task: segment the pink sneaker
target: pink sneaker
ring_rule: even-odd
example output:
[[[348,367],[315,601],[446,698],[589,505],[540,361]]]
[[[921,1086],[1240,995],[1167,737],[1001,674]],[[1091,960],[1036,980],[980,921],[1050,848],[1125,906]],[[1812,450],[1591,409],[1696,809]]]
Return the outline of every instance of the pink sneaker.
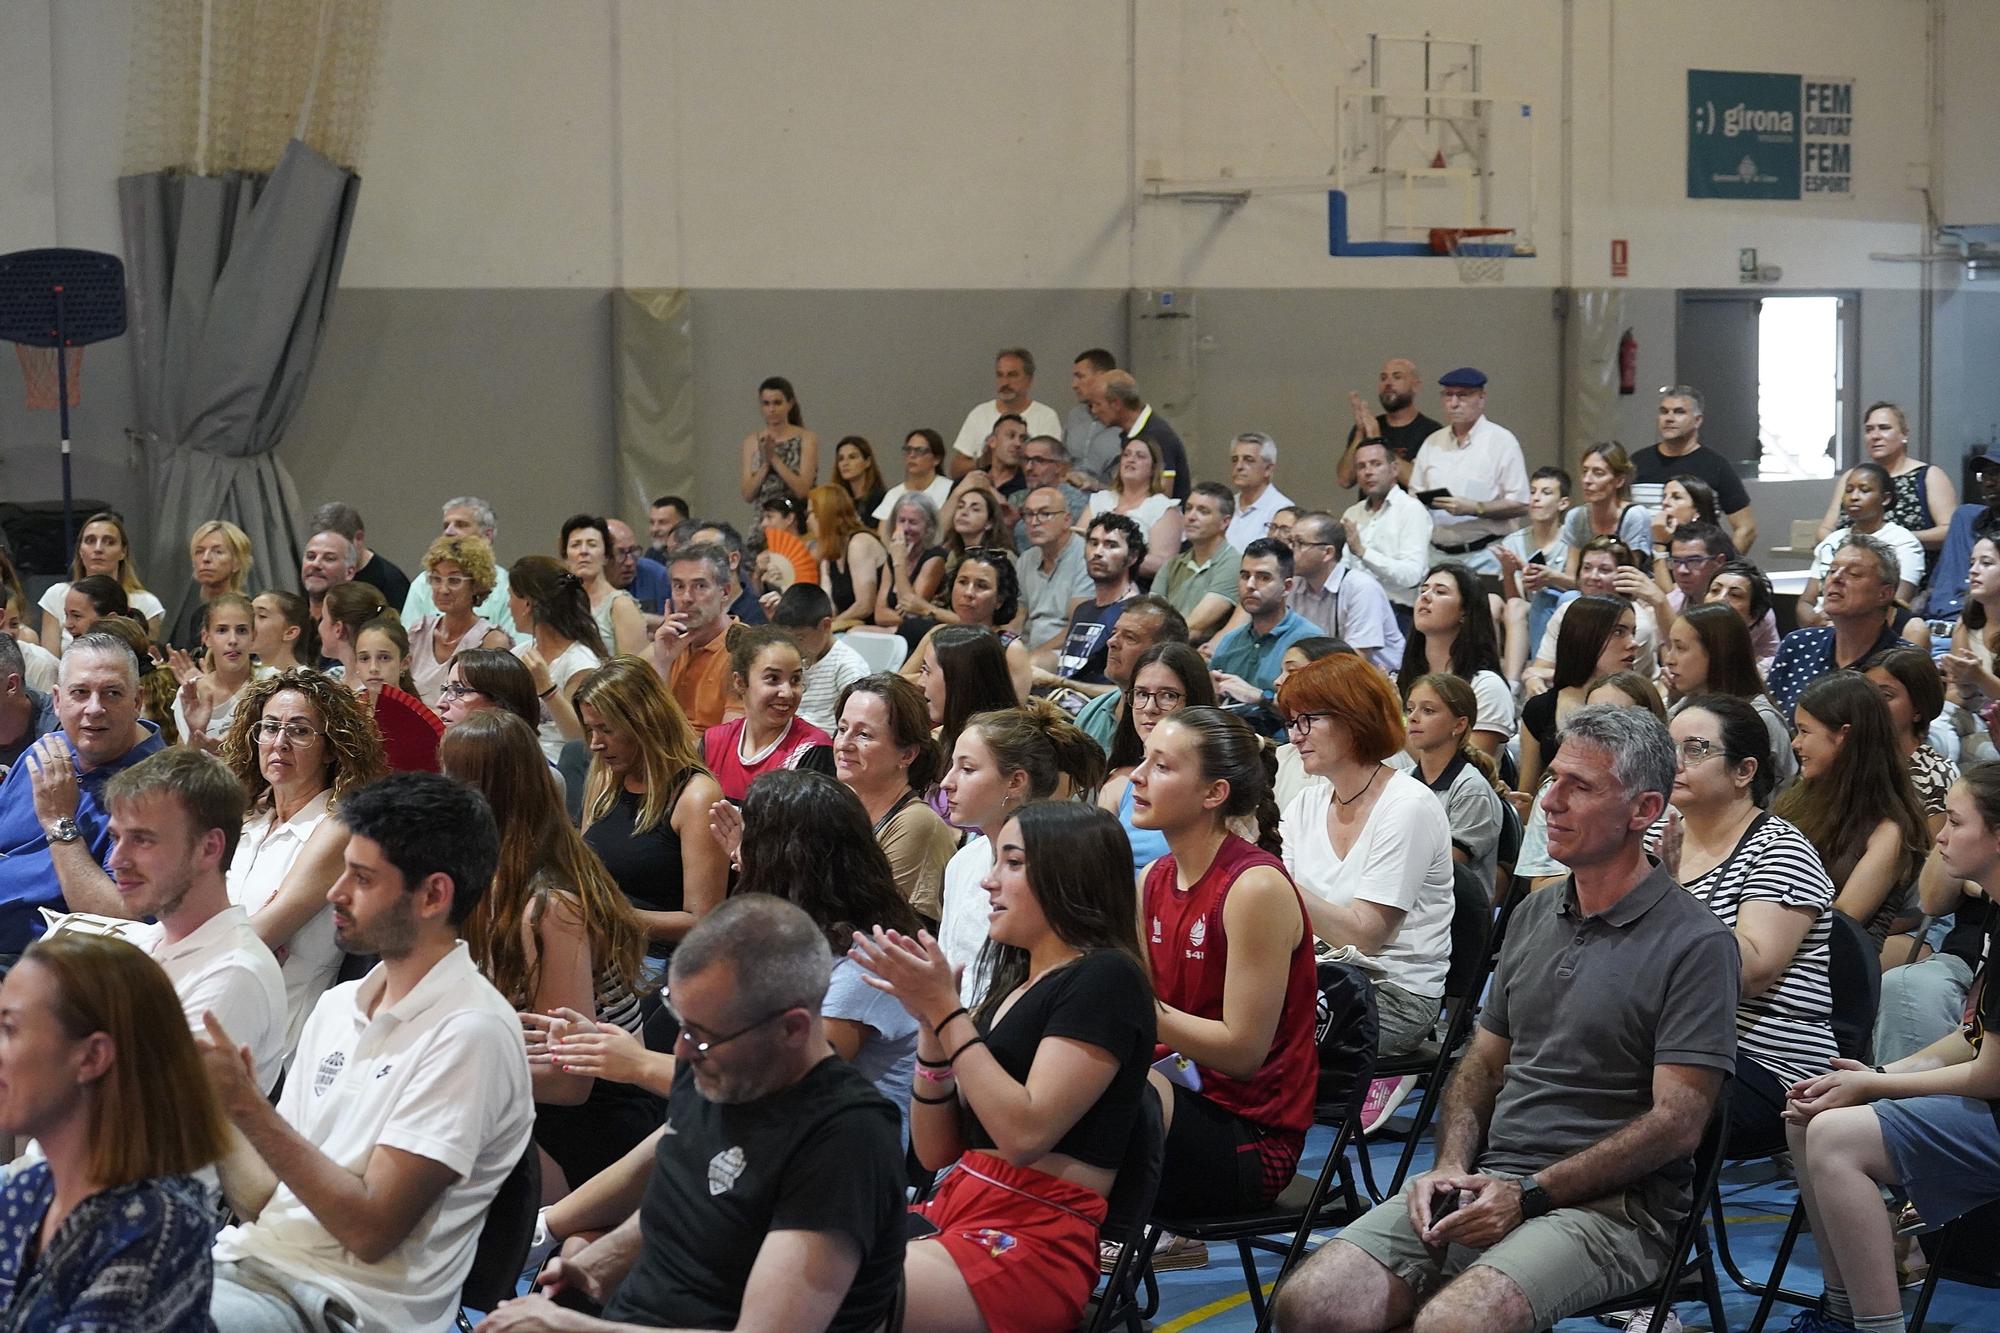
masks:
[[[1364,1136],[1374,1134],[1401,1104],[1415,1086],[1417,1079],[1415,1075],[1406,1075],[1401,1077],[1375,1080],[1370,1086],[1361,1111],[1361,1131]]]

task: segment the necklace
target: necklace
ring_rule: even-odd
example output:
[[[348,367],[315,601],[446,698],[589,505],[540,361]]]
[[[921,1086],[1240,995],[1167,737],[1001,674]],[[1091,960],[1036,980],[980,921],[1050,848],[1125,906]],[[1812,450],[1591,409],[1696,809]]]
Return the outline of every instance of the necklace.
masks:
[[[1372,771],[1370,777],[1361,790],[1352,797],[1344,798],[1339,795],[1337,788],[1332,791],[1338,804],[1344,807],[1353,804],[1367,794],[1376,778],[1382,770],[1382,766],[1378,763]]]

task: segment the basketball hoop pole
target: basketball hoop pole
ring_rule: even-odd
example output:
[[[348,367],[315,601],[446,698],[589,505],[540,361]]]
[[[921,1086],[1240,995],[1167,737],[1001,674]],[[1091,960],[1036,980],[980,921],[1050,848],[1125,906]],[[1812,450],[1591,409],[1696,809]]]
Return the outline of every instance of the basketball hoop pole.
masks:
[[[73,553],[75,548],[72,489],[72,450],[67,369],[68,349],[65,341],[64,286],[56,283],[53,287],[55,324],[59,422],[64,535],[64,550]]]

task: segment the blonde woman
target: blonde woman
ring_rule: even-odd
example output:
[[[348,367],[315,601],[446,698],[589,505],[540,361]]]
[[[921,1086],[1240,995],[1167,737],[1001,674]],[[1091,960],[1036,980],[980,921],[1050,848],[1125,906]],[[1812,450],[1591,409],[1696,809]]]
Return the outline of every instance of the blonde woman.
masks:
[[[1578,586],[1583,547],[1595,537],[1613,536],[1649,562],[1653,549],[1652,510],[1632,502],[1632,482],[1637,470],[1621,443],[1614,441],[1592,446],[1582,457],[1578,477],[1583,501],[1570,509],[1561,531],[1569,551],[1560,580],[1550,580],[1569,590]]]
[[[636,657],[617,657],[585,677],[575,692],[575,705],[592,758],[584,795],[583,835],[632,905],[646,931],[652,956],[663,961],[699,918],[722,900],[727,889],[728,857],[708,831],[709,810],[724,794],[703,764],[699,738],[651,665]]]
[[[511,649],[512,636],[480,615],[478,609],[496,586],[497,571],[490,544],[477,535],[446,536],[434,540],[423,559],[424,576],[437,611],[407,626],[410,646],[409,673],[416,687],[415,693],[431,708],[438,709],[452,657],[463,648]]]
[[[1183,534],[1183,518],[1180,505],[1168,491],[1160,448],[1152,440],[1142,437],[1128,440],[1121,451],[1113,487],[1091,493],[1085,518],[1109,511],[1132,517],[1147,534],[1147,553],[1138,571],[1141,577],[1148,580],[1179,552]]]
[[[223,592],[205,604],[200,664],[187,652],[175,647],[169,655],[169,666],[180,687],[173,706],[178,731],[189,743],[212,752],[220,750],[244,690],[254,679],[270,673],[269,669],[256,667],[252,652],[255,613],[252,601],[238,592]]]
[[[189,543],[190,560],[198,597],[184,608],[166,637],[168,645],[192,654],[200,650],[207,606],[222,594],[246,594],[248,575],[254,563],[249,537],[238,526],[223,520],[210,520],[195,528]]]
[[[132,560],[130,540],[121,516],[109,510],[90,515],[80,532],[70,571],[70,580],[53,584],[37,602],[42,612],[41,644],[58,653],[67,647],[72,637],[63,627],[64,600],[71,582],[93,574],[115,578],[124,590],[134,612],[143,617],[149,637],[158,634],[164,614],[164,604],[143,586]]]

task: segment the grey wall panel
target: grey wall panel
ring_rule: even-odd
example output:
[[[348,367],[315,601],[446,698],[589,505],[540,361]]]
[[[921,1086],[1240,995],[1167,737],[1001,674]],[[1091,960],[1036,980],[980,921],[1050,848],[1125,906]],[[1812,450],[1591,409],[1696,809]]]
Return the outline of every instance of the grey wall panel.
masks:
[[[304,404],[280,454],[307,506],[335,498],[360,508],[373,543],[409,572],[437,531],[440,501],[468,492],[488,498],[499,514],[499,556],[504,561],[532,552],[554,553],[561,520],[577,510],[602,508],[612,500],[613,453],[608,295],[587,289],[479,290],[342,290]]]

